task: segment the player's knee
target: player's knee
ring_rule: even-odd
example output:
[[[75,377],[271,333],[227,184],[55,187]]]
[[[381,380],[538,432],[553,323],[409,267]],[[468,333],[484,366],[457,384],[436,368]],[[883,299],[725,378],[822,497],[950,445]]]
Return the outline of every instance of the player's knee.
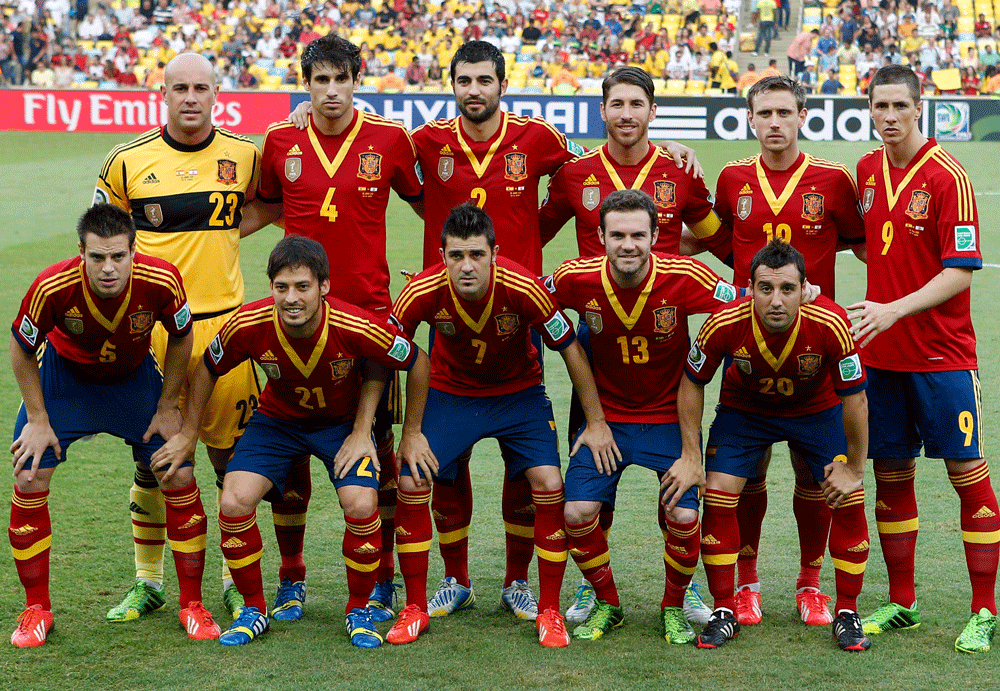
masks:
[[[566,501],[564,508],[564,519],[567,524],[578,525],[590,522],[596,517],[600,509],[600,502]]]
[[[176,470],[176,472],[166,480],[161,473],[156,473],[158,483],[162,489],[172,490],[186,487],[194,482],[194,477],[193,466],[184,466]]]
[[[345,493],[342,495],[340,500],[345,516],[354,519],[362,519],[367,518],[377,511],[378,507],[377,502],[377,493],[373,490],[363,491]]]
[[[686,524],[698,520],[698,509],[676,506],[664,512],[666,517],[669,522],[673,523]]]
[[[557,466],[538,466],[527,470],[526,475],[533,492],[555,492],[563,489],[563,483],[561,475]]]
[[[257,502],[250,499],[251,498],[236,491],[236,489],[231,487],[224,489],[219,501],[220,512],[223,516],[230,517],[245,516],[253,512],[256,508]]]

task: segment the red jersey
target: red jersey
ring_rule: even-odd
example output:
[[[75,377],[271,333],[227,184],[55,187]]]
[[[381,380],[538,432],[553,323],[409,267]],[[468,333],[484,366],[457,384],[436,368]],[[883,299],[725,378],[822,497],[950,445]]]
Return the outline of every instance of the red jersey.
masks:
[[[579,256],[584,257],[604,255],[605,250],[599,239],[600,205],[606,196],[616,190],[637,189],[648,193],[657,205],[659,237],[653,250],[669,254],[679,254],[682,225],[687,224],[695,235],[714,251],[721,239],[728,255],[728,237],[723,240],[718,217],[713,213],[711,196],[702,179],[678,169],[669,155],[659,147],[651,145],[645,157],[636,165],[627,166],[614,162],[606,144],[576,158],[562,166],[550,180],[547,195],[539,211],[539,221],[543,245],[550,241],[569,219],[575,216]]]
[[[820,296],[814,303],[801,306],[793,326],[784,333],[768,333],[754,311],[752,295],[746,297],[716,312],[707,319],[687,357],[686,371],[689,378],[702,385],[707,384],[726,357],[733,357],[733,364],[725,371],[720,398],[720,404],[753,414],[783,417],[800,417],[828,410],[840,402],[838,396],[848,396],[866,388],[867,379],[853,340],[845,311],[826,297]]]
[[[104,300],[94,294],[86,276],[83,257],[78,255],[47,268],[37,277],[23,300],[11,328],[19,344],[26,352],[35,353],[46,339],[59,355],[77,366],[78,374],[93,380],[106,381],[123,378],[137,368],[150,351],[151,333],[155,322],[160,321],[170,335],[183,336],[190,332],[192,317],[180,275],[175,267],[167,261],[137,253],[133,257],[131,279],[119,297]]]
[[[310,126],[302,131],[287,122],[271,124],[265,136],[258,196],[265,202],[283,202],[286,233],[311,237],[324,245],[330,264],[332,296],[374,311],[387,308],[391,303],[389,288],[390,277],[386,256],[386,212],[390,188],[406,201],[417,201],[421,198],[422,180],[413,143],[405,127],[391,120],[356,110],[351,123],[340,135],[330,136],[319,133],[310,119]]]
[[[463,131],[460,118],[429,122],[414,131],[413,136],[422,169],[425,173],[424,269],[440,263],[441,231],[451,209],[471,199],[486,211],[494,224],[497,244],[505,256],[540,276],[542,270],[542,255],[538,216],[538,188],[541,177],[554,174],[559,167],[583,151],[554,127],[540,118],[525,118],[501,112],[501,124],[494,136],[486,142],[472,141]]]
[[[961,165],[931,138],[904,169],[891,166],[882,146],[861,158],[857,167],[859,180],[863,180],[862,204],[869,247],[867,300],[887,303],[918,290],[946,267],[982,268],[977,205],[970,180]],[[968,289],[926,312],[902,318],[888,330],[876,336],[862,351],[865,363],[872,367],[901,371],[943,371],[977,369],[976,339],[970,314],[970,293]]]
[[[268,381],[260,397],[258,410],[270,417],[281,420],[316,418],[338,422],[353,420],[356,414],[362,379],[362,357],[394,370],[409,368],[415,360],[418,348],[394,327],[367,311],[333,298],[321,303],[325,318],[312,337],[303,339],[290,338],[286,335],[272,298],[265,298],[242,307],[224,326],[205,352],[204,361],[210,372],[220,377],[248,359],[258,363],[267,376]]]
[[[770,171],[758,155],[726,164],[718,179],[715,209],[722,222],[732,228],[734,284],[748,286],[751,260],[774,236],[786,240],[804,255],[806,266],[806,278],[821,289],[823,295],[835,300],[835,264],[838,239],[851,245],[864,241],[864,226],[858,207],[857,189],[852,175],[844,165],[801,153],[791,167],[783,171]]]
[[[575,310],[588,324],[595,381],[608,422],[677,423],[676,398],[686,352],[689,348],[688,315],[709,312],[738,297],[739,291],[721,279],[705,265],[695,259],[652,253],[648,278],[636,288],[623,289],[616,284],[610,273],[607,256],[564,261],[552,276],[552,284],[557,301],[562,307]]]
[[[561,350],[575,340],[575,334],[567,318],[557,307],[541,283],[526,269],[500,255],[493,267],[490,286],[486,295],[478,302],[466,301],[455,292],[446,269],[442,266],[424,270],[406,285],[393,306],[393,316],[411,338],[420,322],[426,322],[437,329],[431,351],[431,387],[452,394],[466,396],[493,396],[517,392],[542,383],[542,373],[530,335],[530,327],[534,326],[550,349]]]

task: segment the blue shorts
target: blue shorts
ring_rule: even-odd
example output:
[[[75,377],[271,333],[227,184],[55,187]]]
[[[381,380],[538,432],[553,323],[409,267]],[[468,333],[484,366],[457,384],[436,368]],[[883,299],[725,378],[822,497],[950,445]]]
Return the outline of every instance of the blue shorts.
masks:
[[[923,446],[925,457],[939,459],[977,459],[985,456],[981,427],[982,411],[980,380],[977,370],[907,373],[867,367],[868,375],[869,436],[869,459],[907,459],[919,456]]]
[[[838,456],[844,456],[846,461],[847,444],[843,423],[843,405],[839,404],[825,411],[797,417],[759,416],[721,405],[717,407],[715,420],[710,428],[706,451],[706,470],[746,478],[757,477],[757,467],[765,450],[776,442],[787,441],[790,448],[800,453],[806,461],[816,481],[821,483],[825,478],[824,468]]]
[[[56,352],[50,344],[45,345],[39,371],[44,402],[51,427],[58,438],[62,453],[62,459],[57,459],[51,447],[46,449],[39,463],[39,468],[51,468],[66,460],[69,445],[81,438],[99,433],[107,433],[123,439],[132,449],[133,458],[136,463],[148,468],[151,455],[166,442],[157,434],[146,444],[142,439],[156,410],[162,389],[162,378],[152,353],[147,354],[137,368],[120,380],[109,383],[99,383],[77,376],[72,364]],[[17,416],[14,431],[15,440],[27,423],[27,415],[22,401]]]
[[[496,438],[500,444],[505,461],[508,477],[514,480],[530,468],[540,466],[561,466],[552,406],[542,385],[536,385],[511,394],[484,397],[455,395],[430,388],[422,423],[422,430],[439,464],[439,469],[435,480],[448,484],[454,483],[458,469],[457,459],[482,438]],[[412,475],[408,464],[401,463],[400,475]]]
[[[285,479],[292,463],[304,454],[309,454],[320,458],[327,468],[331,481],[338,490],[341,486],[354,485],[378,489],[379,477],[372,460],[366,457],[355,462],[347,476],[341,479],[334,476],[334,457],[353,428],[353,422],[336,423],[316,420],[294,421],[279,420],[269,417],[258,410],[251,418],[247,427],[237,444],[232,458],[227,467],[227,472],[244,471],[264,476],[273,483],[276,489],[283,495]]]
[[[682,447],[679,425],[675,423],[663,423],[655,424],[610,422],[609,424],[623,460],[617,463],[618,471],[609,476],[601,473],[597,470],[590,448],[583,445],[570,461],[565,480],[565,501],[601,501],[610,509],[614,510],[618,483],[625,468],[631,465],[637,465],[654,471],[659,479],[680,456]],[[699,507],[698,487],[691,487],[683,496],[677,506],[695,509]],[[582,434],[585,427],[576,435]]]

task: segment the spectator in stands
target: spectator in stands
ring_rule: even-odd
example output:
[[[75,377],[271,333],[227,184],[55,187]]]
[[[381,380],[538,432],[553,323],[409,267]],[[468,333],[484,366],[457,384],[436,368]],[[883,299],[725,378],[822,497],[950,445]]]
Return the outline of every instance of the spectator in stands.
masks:
[[[740,95],[745,95],[749,88],[762,78],[762,75],[756,72],[755,65],[755,63],[748,63],[747,70],[743,75],[741,75],[737,83],[737,90]]]
[[[781,76],[780,71],[777,66],[777,59],[770,59],[768,65],[760,74],[761,78],[775,76]]]
[[[839,95],[843,90],[843,85],[839,80],[837,71],[831,68],[827,73],[827,79],[820,85],[820,93],[826,95]]]
[[[67,61],[63,61],[53,67],[54,75],[54,88],[63,89],[72,87],[74,80],[74,74],[75,70],[71,62]]]
[[[291,34],[285,34],[282,38],[278,48],[278,50],[282,57],[290,59],[295,57],[298,51],[298,47],[295,40]]]
[[[816,62],[811,59],[807,59],[804,63],[803,69],[799,74],[797,79],[806,91],[807,95],[815,93],[816,87],[816,71],[815,73]]]
[[[244,34],[241,29],[237,29],[222,45],[220,56],[229,61],[229,63],[235,66],[239,66],[243,64]],[[163,61],[168,63],[169,59]]]
[[[825,26],[820,31],[821,35],[814,47],[814,51],[817,56],[821,56],[826,54],[831,45],[835,50],[838,44],[834,34],[835,29],[831,26]]]
[[[405,90],[405,84],[402,78],[395,73],[396,64],[390,62],[387,66],[387,70],[385,74],[378,79],[376,86],[379,93],[397,93]]]
[[[697,50],[690,63],[690,79],[707,84],[708,79],[711,73],[709,62],[709,56],[700,50]]]
[[[988,38],[992,33],[992,27],[990,22],[986,19],[985,14],[980,13],[977,21],[974,26],[974,34],[976,38]]]
[[[971,67],[979,75],[980,64],[977,52],[975,47],[970,45],[968,48],[966,57],[962,61],[963,68],[967,68]]]
[[[882,56],[885,60],[884,64],[902,64],[902,55],[900,52],[895,40],[891,35],[884,40],[882,51]]]
[[[153,12],[152,22],[164,29],[173,22],[173,11],[169,5],[169,0],[159,0]]]
[[[259,40],[256,42],[255,49],[262,58],[273,60],[277,58],[279,53],[279,48],[281,44],[281,30],[280,26],[276,26],[271,32],[264,32]]]
[[[933,69],[938,68],[938,52],[934,42],[932,39],[925,39],[924,43],[919,53],[919,59],[922,66]]]
[[[13,42],[9,34],[0,25],[0,84],[6,86],[20,84],[20,65],[18,61],[15,57]]]
[[[43,57],[36,65],[31,74],[31,84],[34,88],[45,89],[50,89],[54,87],[55,81],[55,73],[48,58]]]
[[[104,33],[104,28],[103,24],[95,15],[88,13],[78,25],[77,30],[77,34],[80,39],[87,40],[97,40],[99,36]]]
[[[878,13],[875,19],[875,24],[880,31],[888,31],[889,35],[896,35],[898,24],[898,16],[894,10],[894,5],[890,5],[889,0],[882,0],[879,4]]]
[[[620,36],[623,32],[624,29],[621,23],[619,13],[616,11],[612,11],[607,13],[605,21],[605,27],[613,36]],[[684,0],[688,2],[692,0]],[[693,0],[697,3],[697,0]]]
[[[958,46],[953,39],[945,39],[944,44],[937,47],[938,55],[938,63],[943,66],[949,59],[957,65],[961,60],[961,54]]]
[[[435,61],[428,70],[427,79],[428,84],[436,86],[442,86],[444,79],[444,77],[442,69],[439,63]]]
[[[700,51],[706,54],[711,50],[710,46],[714,41],[714,37],[708,34],[708,24],[702,23],[698,26],[698,30],[693,39],[694,49],[696,51]]]
[[[942,19],[932,3],[925,2],[917,17],[917,32],[922,39],[936,41],[941,31]]]
[[[774,35],[776,40],[778,37],[777,30],[779,27],[783,30],[787,30],[790,22],[791,10],[790,0],[780,0],[776,20],[775,33]]]
[[[394,8],[394,4],[389,2],[383,2],[380,11],[376,13],[373,22],[373,27],[377,29],[387,30],[394,28],[398,15]]]
[[[536,52],[533,57],[533,61],[532,68],[530,72],[531,77],[538,79],[546,79],[550,76],[548,68],[541,53]]]
[[[796,78],[804,69],[806,59],[811,53],[813,40],[819,37],[819,29],[813,29],[809,31],[802,31],[794,38],[787,51],[787,55],[789,67],[789,76]]]
[[[763,43],[765,56],[769,55],[771,41],[775,32],[775,19],[776,5],[775,0],[759,0],[757,7],[758,27],[754,50],[751,55],[757,56]]]
[[[861,52],[853,42],[842,44],[838,49],[837,52],[838,61],[840,65],[851,64],[851,65],[855,64]]]
[[[859,77],[867,74],[871,68],[877,69],[882,66],[884,62],[881,55],[876,55],[871,49],[867,49],[863,54],[858,57],[855,63],[856,73]]]
[[[860,77],[858,83],[858,93],[862,95],[867,95],[869,86],[877,71],[877,67],[871,67],[867,73],[859,73]]]
[[[521,39],[523,43],[535,44],[542,36],[542,32],[535,24],[535,20],[533,17],[529,17],[527,26],[521,31]]]
[[[666,79],[686,80],[690,75],[690,63],[685,57],[683,49],[675,49],[672,57],[665,67]]]
[[[981,89],[983,82],[975,68],[970,66],[962,68],[962,95],[980,95]]]
[[[839,60],[837,54],[837,48],[834,44],[828,47],[827,52],[818,56],[817,60],[819,73],[825,74],[831,69],[835,69],[839,68]]]
[[[580,83],[578,78],[570,68],[570,63],[564,63],[552,79],[552,87],[553,93],[561,93],[565,92],[574,93],[580,89]],[[562,86],[558,92],[556,88]]]
[[[956,25],[961,13],[960,9],[952,3],[952,0],[943,0],[943,6],[941,7],[940,16],[942,20],[942,23]]]
[[[411,59],[409,64],[406,69],[405,77],[407,85],[422,87],[426,81],[427,73],[416,54]]]
[[[849,8],[844,7],[840,11],[841,24],[840,25],[840,38],[842,44],[846,44],[853,43],[859,30],[859,25],[853,14]]]
[[[154,90],[158,90],[160,86],[164,84],[165,63],[162,61],[158,61],[155,68],[152,70],[145,76],[144,85],[147,89]]]
[[[990,65],[985,72],[986,76],[983,83],[982,89],[982,93],[987,94],[1000,93],[1000,72],[998,70],[996,65]]]
[[[286,85],[300,86],[300,82],[297,67],[293,61],[289,66],[285,74],[282,79],[282,83]]]
[[[249,69],[250,66],[249,61],[244,61],[240,67],[239,73],[236,79],[236,87],[242,89],[255,89],[259,88],[260,84],[258,79]]]
[[[734,34],[734,30],[726,26],[722,26],[717,33],[717,42],[721,51],[726,52],[731,52],[737,49],[737,43]]]
[[[1000,61],[1000,56],[994,50],[991,44],[987,43],[983,47],[979,55],[979,60],[980,68],[984,69],[991,66],[996,66]]]
[[[862,20],[864,25],[859,32],[856,43],[861,51],[869,49],[875,51],[879,51],[882,45],[882,41],[877,29],[873,23],[866,17]]]
[[[735,60],[732,59],[732,51],[726,51],[724,59],[717,65],[713,75],[711,86],[714,88],[720,88],[725,93],[737,94],[737,88],[738,66]]]

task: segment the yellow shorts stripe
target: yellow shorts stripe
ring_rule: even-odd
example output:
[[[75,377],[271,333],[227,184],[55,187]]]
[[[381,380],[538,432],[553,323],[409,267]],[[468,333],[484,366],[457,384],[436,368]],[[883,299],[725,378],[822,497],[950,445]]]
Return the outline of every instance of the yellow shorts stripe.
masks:
[[[261,550],[244,558],[233,560],[227,559],[226,561],[230,569],[240,569],[250,565],[261,559],[263,550]]]
[[[348,568],[365,573],[371,572],[378,568],[379,562],[377,559],[373,562],[369,564],[361,564],[344,556],[344,562]]]
[[[206,549],[207,535],[203,535],[183,541],[170,541],[170,547],[172,551],[179,552],[187,554],[200,552]]]
[[[702,554],[703,563],[707,566],[725,566],[735,564],[738,558],[738,553],[734,552],[735,553],[715,554]]]
[[[15,560],[27,560],[32,558],[51,547],[51,535],[24,549],[11,548],[12,554]]]
[[[542,549],[536,547],[536,552],[539,559],[558,563],[566,561],[568,553],[566,550],[555,552]]]
[[[962,537],[964,542],[976,544],[992,544],[1000,542],[1000,530],[996,531],[980,532],[962,531]]]
[[[866,568],[867,560],[863,562],[857,563],[833,558],[834,566],[836,570],[856,575],[863,574]]]
[[[877,521],[877,529],[880,534],[896,534],[917,531],[919,526],[919,518],[916,518],[908,520],[895,522],[883,521]]]
[[[687,567],[681,566],[672,558],[665,549],[663,556],[664,561],[672,568],[680,573],[690,576],[695,572],[697,566]]]
[[[519,537],[530,539],[534,538],[534,526],[523,526],[506,522],[504,523],[505,531],[509,534],[515,535]]]
[[[439,543],[444,544],[451,544],[467,538],[469,528],[467,526],[456,530],[447,532],[439,533]]]
[[[426,541],[424,541],[413,543],[407,543],[405,544],[397,542],[396,548],[398,553],[416,553],[429,551],[431,543],[431,539]]]

